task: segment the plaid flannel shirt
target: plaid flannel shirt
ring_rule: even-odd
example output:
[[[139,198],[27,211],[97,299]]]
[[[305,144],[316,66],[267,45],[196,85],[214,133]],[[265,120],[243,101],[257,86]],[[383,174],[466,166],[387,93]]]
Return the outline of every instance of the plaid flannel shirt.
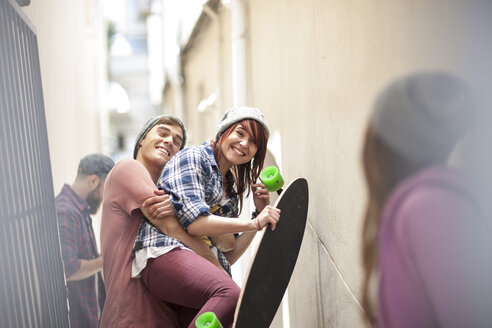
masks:
[[[69,185],[65,184],[55,200],[60,237],[61,248],[65,272],[66,276],[69,277],[79,270],[81,264],[80,259],[90,260],[99,256],[97,249],[88,205]],[[72,328],[83,327],[90,327],[97,328],[99,320],[98,314],[102,309],[104,303],[105,295],[104,285],[100,273],[81,280],[67,282],[70,310],[70,324]]]
[[[223,178],[216,161],[211,147],[207,142],[199,146],[189,147],[179,152],[167,163],[158,182],[159,189],[164,189],[170,196],[171,202],[179,220],[185,229],[199,216],[206,216],[212,214],[225,217],[238,217],[238,199],[236,194],[227,200],[222,192]],[[176,239],[166,235],[153,226],[148,220],[144,218],[140,226],[134,246],[133,253],[145,247],[153,247],[179,245],[185,245]],[[211,244],[211,249],[217,253],[218,260],[226,271],[231,275],[230,265],[222,252]],[[234,179],[229,171],[227,179]]]

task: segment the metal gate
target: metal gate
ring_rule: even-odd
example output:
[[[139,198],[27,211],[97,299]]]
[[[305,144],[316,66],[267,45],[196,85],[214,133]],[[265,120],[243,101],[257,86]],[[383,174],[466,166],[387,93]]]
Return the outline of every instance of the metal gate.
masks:
[[[36,33],[16,3],[11,0],[0,0],[0,211],[0,327],[69,327],[67,298],[56,217],[52,177],[49,154]]]

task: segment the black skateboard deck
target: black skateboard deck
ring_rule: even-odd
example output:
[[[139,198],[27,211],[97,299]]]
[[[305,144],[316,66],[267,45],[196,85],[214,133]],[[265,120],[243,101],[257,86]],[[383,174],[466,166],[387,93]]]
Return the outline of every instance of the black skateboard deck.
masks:
[[[288,285],[297,260],[303,237],[306,223],[308,208],[308,185],[305,178],[297,178],[287,186],[277,200],[274,206],[281,209],[280,219],[275,230],[271,231],[270,226],[264,227],[262,238],[250,267],[238,301],[233,326],[237,328],[247,327],[264,328],[269,327],[276,313]]]

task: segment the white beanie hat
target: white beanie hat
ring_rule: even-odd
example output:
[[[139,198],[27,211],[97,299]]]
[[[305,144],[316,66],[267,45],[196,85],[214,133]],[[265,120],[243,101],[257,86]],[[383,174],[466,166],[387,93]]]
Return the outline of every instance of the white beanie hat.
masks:
[[[475,100],[470,89],[466,83],[458,78],[443,72],[428,72],[414,74],[398,79],[385,88],[376,101],[371,123],[374,132],[382,138],[388,145],[407,159],[417,163],[430,163],[447,158],[460,137],[468,130],[475,116],[476,108]]]
[[[269,131],[266,120],[264,116],[259,109],[252,107],[241,106],[231,108],[225,112],[221,120],[217,126],[217,136],[221,134],[226,130],[232,125],[240,121],[247,119],[251,119],[256,121],[261,124],[264,128],[267,134],[267,139],[269,136]]]

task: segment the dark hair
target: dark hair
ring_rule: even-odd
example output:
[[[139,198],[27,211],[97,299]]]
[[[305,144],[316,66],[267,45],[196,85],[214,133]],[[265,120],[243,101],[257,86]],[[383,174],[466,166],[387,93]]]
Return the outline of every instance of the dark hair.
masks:
[[[371,274],[377,265],[378,257],[377,251],[378,245],[377,240],[382,208],[390,192],[404,179],[431,163],[414,163],[403,157],[389,146],[369,127],[366,132],[362,158],[368,197],[363,224],[362,237],[362,254],[364,274],[362,289],[362,305],[366,313],[367,318],[374,324],[376,318],[370,303],[369,290],[369,285]]]
[[[115,164],[113,160],[109,157],[105,155],[99,153],[95,153],[86,156],[81,159],[79,163],[77,175],[92,175],[94,174],[101,177],[106,177]]]
[[[243,193],[247,190],[246,196],[248,196],[250,191],[250,185],[257,180],[263,167],[263,164],[266,156],[268,139],[266,131],[262,125],[256,121],[251,119],[247,119],[238,122],[232,125],[221,134],[216,137],[216,140],[211,143],[215,158],[218,164],[221,157],[220,146],[225,139],[231,134],[237,125],[241,124],[244,129],[250,134],[254,142],[258,148],[256,153],[252,160],[246,163],[239,165],[234,165],[232,169],[236,184],[236,192],[238,196],[240,204],[240,210],[241,212],[243,201]],[[234,192],[234,187],[227,177],[224,177],[225,189],[226,194],[229,198]]]

